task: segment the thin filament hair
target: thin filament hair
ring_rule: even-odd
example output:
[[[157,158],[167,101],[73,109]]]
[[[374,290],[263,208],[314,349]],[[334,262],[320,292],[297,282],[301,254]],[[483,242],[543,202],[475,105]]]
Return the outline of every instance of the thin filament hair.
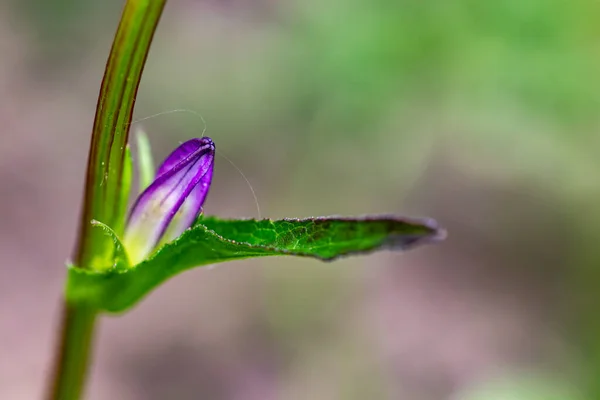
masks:
[[[185,108],[176,109],[160,112],[144,117],[132,121],[130,125],[131,125],[161,116],[178,113],[189,113],[194,115],[202,121],[203,127],[201,137],[204,137],[207,130],[207,124],[205,118],[198,112],[194,110]],[[253,197],[257,212],[258,219],[262,219],[261,211],[257,195],[252,185],[249,180],[240,168],[228,157],[221,151],[217,148],[216,154],[224,159],[234,167],[234,168],[241,176],[250,190]]]

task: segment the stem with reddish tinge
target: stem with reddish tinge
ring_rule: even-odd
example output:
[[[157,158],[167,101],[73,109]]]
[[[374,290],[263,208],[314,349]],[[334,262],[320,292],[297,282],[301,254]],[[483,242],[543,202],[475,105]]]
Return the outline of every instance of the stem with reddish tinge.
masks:
[[[80,223],[79,235],[75,253],[75,265],[81,268],[97,269],[112,265],[111,254],[107,250],[107,238],[98,230],[91,229],[90,221],[98,220],[120,232],[123,228],[126,196],[122,196],[122,181],[125,152],[137,90],[152,39],[165,4],[167,0],[128,0],[125,5],[108,60],[100,91],[92,134],[86,179],[84,200]],[[60,339],[53,374],[52,384],[47,398],[54,400],[77,400],[82,396],[91,354],[97,310],[85,304],[71,304],[64,300]]]

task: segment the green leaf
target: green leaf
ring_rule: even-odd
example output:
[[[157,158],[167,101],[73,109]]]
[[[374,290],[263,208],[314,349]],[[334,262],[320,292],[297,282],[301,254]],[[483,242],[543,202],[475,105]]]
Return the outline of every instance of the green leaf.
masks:
[[[445,233],[433,220],[407,219],[391,217],[337,218],[321,218],[272,220],[222,220],[212,217],[198,219],[198,223],[174,241],[163,246],[148,259],[127,271],[109,270],[102,272],[86,270],[72,265],[69,269],[67,296],[69,301],[84,303],[109,312],[120,312],[132,306],[161,283],[170,277],[193,267],[246,258],[282,255],[309,257],[329,261],[346,255],[372,252],[379,249],[404,250],[418,245],[439,241],[445,237]]]
[[[303,219],[265,220],[257,221],[252,219],[244,220],[222,220],[215,217],[203,217],[197,223],[225,238],[254,247],[264,248],[282,254],[310,257],[328,261],[351,254],[366,253],[383,248],[402,250],[439,236],[442,232],[433,220],[386,217],[343,218],[337,217],[324,217]]]
[[[138,162],[137,162],[139,174],[140,186],[139,193],[143,192],[153,181],[155,176],[155,169],[150,143],[146,134],[143,130],[139,129],[136,133]]]
[[[109,266],[114,270],[119,271],[127,271],[130,267],[130,263],[126,251],[117,234],[108,226],[100,221],[92,220],[91,222],[92,226],[102,229],[105,235],[109,237],[112,240],[113,246],[110,257],[113,259],[113,265]]]

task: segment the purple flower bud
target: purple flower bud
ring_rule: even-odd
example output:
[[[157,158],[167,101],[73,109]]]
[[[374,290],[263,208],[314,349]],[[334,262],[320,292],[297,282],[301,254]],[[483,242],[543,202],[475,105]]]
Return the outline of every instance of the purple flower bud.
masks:
[[[157,245],[173,240],[190,227],[201,211],[211,183],[213,173],[215,150],[214,142],[208,137],[190,140],[182,144],[169,155],[159,168],[154,181],[137,199],[131,211],[123,239],[129,258],[133,265],[137,264],[150,254]]]

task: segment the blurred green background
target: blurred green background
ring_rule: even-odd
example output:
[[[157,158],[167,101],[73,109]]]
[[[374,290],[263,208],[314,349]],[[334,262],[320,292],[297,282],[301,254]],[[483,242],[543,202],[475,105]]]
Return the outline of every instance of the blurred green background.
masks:
[[[600,399],[600,174],[600,3],[594,0],[328,0],[170,0],[160,24],[139,91],[135,118],[183,108],[201,113],[221,155],[205,212],[228,217],[258,217],[251,190],[228,158],[245,174],[257,194],[262,217],[274,218],[340,214],[391,213],[436,217],[451,233],[446,243],[403,254],[386,253],[325,264],[307,260],[270,259],[232,263],[188,272],[168,282],[126,316],[101,320],[88,399],[130,399],[301,400],[310,399],[505,400]],[[74,243],[95,103],[106,59],[123,2],[80,0],[0,0],[0,278],[0,399],[40,399],[48,374],[55,341],[65,263]],[[178,142],[202,133],[203,122],[193,113],[171,113],[139,122],[151,137],[157,159],[165,156]]]

